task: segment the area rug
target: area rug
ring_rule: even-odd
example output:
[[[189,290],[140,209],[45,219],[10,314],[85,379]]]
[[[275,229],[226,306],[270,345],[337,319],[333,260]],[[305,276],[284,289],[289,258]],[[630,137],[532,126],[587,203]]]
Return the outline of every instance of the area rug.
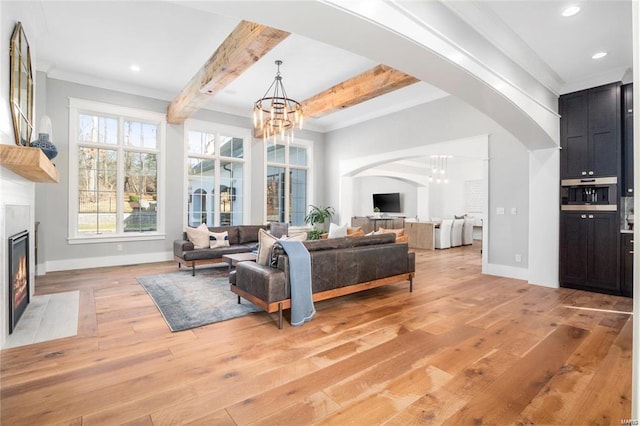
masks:
[[[196,276],[192,276],[190,270],[171,273],[140,277],[136,280],[142,285],[151,297],[163,316],[171,331],[180,331],[247,315],[262,310],[246,300],[242,300],[242,304],[237,304],[237,296],[229,290],[228,276],[219,272],[197,271]]]

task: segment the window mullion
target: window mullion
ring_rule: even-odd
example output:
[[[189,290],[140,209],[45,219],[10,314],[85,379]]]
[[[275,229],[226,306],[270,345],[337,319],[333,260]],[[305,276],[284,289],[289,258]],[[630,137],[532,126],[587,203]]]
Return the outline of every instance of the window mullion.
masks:
[[[117,180],[116,203],[116,233],[119,234],[124,233],[124,177],[125,173],[124,164],[124,155],[123,140],[124,122],[124,118],[119,118],[117,146]]]

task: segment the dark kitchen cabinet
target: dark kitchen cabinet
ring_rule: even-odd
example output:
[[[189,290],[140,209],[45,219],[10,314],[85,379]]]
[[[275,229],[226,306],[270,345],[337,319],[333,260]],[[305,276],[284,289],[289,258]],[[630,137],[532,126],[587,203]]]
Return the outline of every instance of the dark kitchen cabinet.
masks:
[[[560,225],[560,283],[562,287],[566,287],[612,294],[620,294],[619,275],[620,270],[619,255],[619,214],[615,212],[568,212],[562,211]]]
[[[621,250],[621,292],[623,296],[629,297],[633,297],[633,255],[634,245],[633,234],[629,233],[623,233],[621,239],[622,243]]]
[[[627,84],[622,86],[622,165],[623,169],[622,178],[622,189],[621,196],[634,196],[634,164],[633,155],[634,151],[633,146],[633,84]]]
[[[620,83],[614,83],[561,96],[559,103],[559,108],[561,116],[561,179],[569,179],[595,177],[607,177],[618,176],[620,172],[621,144],[620,117]]]

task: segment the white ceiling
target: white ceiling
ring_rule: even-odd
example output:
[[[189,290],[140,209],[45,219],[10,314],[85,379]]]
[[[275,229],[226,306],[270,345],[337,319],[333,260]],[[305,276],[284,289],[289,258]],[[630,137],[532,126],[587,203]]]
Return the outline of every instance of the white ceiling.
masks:
[[[39,70],[48,72],[50,77],[68,80],[170,100],[180,91],[238,23],[238,19],[214,14],[191,7],[185,3],[162,1],[125,2],[121,1],[40,1],[34,3],[42,12],[43,27],[36,30],[36,62]],[[613,73],[621,77],[632,65],[631,1],[613,1],[609,0],[581,2],[582,12],[571,18],[561,18],[560,13],[565,1],[524,1],[451,2],[451,8],[501,49],[514,57],[529,54],[538,55],[559,82],[558,93]],[[375,66],[374,61],[304,37],[293,34],[212,99],[208,108],[250,117],[252,102],[263,94],[275,76],[275,59],[282,59],[283,82],[289,95],[300,101]],[[322,131],[329,131],[448,95],[424,81],[354,107],[314,120],[305,120],[305,127]],[[505,43],[504,34],[491,31],[500,26],[512,30],[510,39],[527,46],[516,51],[513,43]],[[600,61],[591,60],[591,54],[604,49],[610,54]],[[134,63],[142,69],[135,73],[128,68]],[[464,5],[475,7],[472,14]]]

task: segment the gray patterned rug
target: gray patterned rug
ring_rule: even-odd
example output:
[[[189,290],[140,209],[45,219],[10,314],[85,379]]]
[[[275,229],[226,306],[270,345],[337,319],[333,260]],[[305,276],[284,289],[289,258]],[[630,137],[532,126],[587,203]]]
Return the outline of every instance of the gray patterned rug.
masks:
[[[230,291],[227,274],[213,268],[207,270],[198,270],[194,278],[188,270],[165,274],[137,277],[137,281],[145,288],[162,314],[170,329],[175,332],[246,315],[262,310],[246,300],[242,300],[242,304],[237,304],[237,296]]]

